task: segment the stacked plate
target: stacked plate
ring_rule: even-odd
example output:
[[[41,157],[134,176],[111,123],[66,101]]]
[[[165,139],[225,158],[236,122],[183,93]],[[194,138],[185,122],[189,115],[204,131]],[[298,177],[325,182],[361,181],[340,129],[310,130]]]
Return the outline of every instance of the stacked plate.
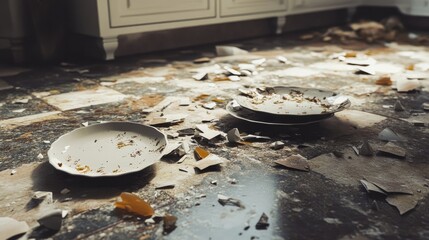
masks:
[[[344,96],[340,96],[333,92],[323,90],[306,88],[277,86],[278,87],[270,87],[245,90],[240,90],[241,94],[232,101],[227,104],[226,109],[233,117],[249,122],[270,125],[304,125],[319,122],[334,116],[335,112],[341,111],[349,107],[351,104],[348,98]]]

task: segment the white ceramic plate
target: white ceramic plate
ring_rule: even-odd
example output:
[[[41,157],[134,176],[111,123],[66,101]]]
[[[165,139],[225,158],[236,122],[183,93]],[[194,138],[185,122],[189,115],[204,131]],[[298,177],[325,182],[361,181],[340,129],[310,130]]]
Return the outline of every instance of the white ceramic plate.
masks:
[[[241,107],[233,107],[234,103],[232,101],[227,104],[226,109],[229,114],[238,119],[253,123],[268,125],[285,126],[289,126],[306,125],[316,123],[324,120],[334,116],[334,114],[320,115],[316,117],[286,117],[279,115],[271,115],[264,113],[263,114],[251,111],[245,108]]]
[[[57,169],[71,174],[91,177],[112,176],[116,176],[139,171],[159,161],[167,144],[167,140],[166,136],[154,127],[128,122],[107,122],[76,129],[58,138],[51,146],[48,152],[49,162]]]
[[[334,92],[315,89],[293,87],[289,87],[277,86],[279,87],[265,88],[268,90],[262,92],[255,89],[250,91],[256,93],[252,97],[246,96],[237,96],[235,99],[238,103],[241,106],[255,112],[289,116],[304,116],[327,115],[346,109],[350,106],[350,102],[345,96],[339,96]]]

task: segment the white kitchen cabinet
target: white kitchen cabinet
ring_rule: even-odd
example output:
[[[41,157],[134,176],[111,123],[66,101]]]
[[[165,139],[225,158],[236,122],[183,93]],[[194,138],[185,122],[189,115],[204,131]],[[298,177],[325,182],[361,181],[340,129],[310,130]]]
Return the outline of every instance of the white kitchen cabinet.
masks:
[[[127,1],[119,0],[109,0],[109,14],[111,27],[120,27],[136,25],[154,24],[159,23],[194,20],[197,19],[212,18],[216,17],[215,0],[183,0],[179,1],[163,0],[125,0]]]
[[[405,14],[429,16],[429,0],[183,0],[179,1],[163,0],[68,0],[68,8],[71,14],[70,22],[74,33],[91,37],[95,41],[104,49],[106,59],[113,59],[118,45],[118,36],[147,32],[223,23],[265,18],[277,17],[277,31],[282,30],[281,26],[286,22],[284,17],[289,15],[353,7],[365,5],[388,6],[396,6]]]
[[[220,16],[223,17],[236,16],[250,14],[270,13],[275,12],[285,12],[288,7],[288,0],[220,0]]]

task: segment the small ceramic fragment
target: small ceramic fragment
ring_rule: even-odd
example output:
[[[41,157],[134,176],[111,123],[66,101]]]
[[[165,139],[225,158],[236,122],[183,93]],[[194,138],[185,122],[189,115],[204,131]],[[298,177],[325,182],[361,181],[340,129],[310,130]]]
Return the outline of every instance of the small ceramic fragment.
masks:
[[[37,220],[39,224],[43,226],[56,231],[60,230],[62,223],[62,210],[60,210],[56,209],[58,210],[53,210],[45,214]]]
[[[217,104],[214,102],[207,102],[209,103],[205,103],[201,106],[206,109],[213,110],[216,106]]]
[[[228,76],[228,79],[231,81],[236,82],[234,81],[239,81],[242,79],[238,76],[232,75],[233,76]]]
[[[126,192],[122,192],[120,196],[121,200],[122,201],[116,201],[115,203],[115,207],[144,217],[151,217],[154,213],[154,211],[152,207],[145,201],[136,195],[131,193]]]
[[[229,131],[228,130],[227,137],[228,141],[231,143],[237,143],[243,140],[241,139],[243,138],[241,138],[239,130],[236,128],[234,128]]]
[[[359,155],[368,156],[373,156],[374,152],[374,150],[371,145],[370,145],[368,141],[364,141],[362,145],[360,146],[358,150],[359,150]]]
[[[271,138],[266,136],[262,136],[249,134],[250,135],[247,135],[242,137],[244,141],[267,141],[271,140]]]
[[[173,182],[166,181],[166,182],[159,183],[155,185],[155,189],[168,189],[173,188],[175,187],[175,183]]]
[[[405,110],[404,106],[402,105],[401,101],[397,100],[394,106],[394,110],[397,112],[401,112]]]
[[[281,141],[277,141],[275,142],[271,144],[270,143],[270,148],[276,150],[282,149],[285,145],[285,143]]]
[[[245,207],[240,200],[230,197],[220,194],[218,194],[218,202],[223,206],[227,205],[234,206],[244,209]]]
[[[216,46],[216,51],[218,56],[230,56],[239,55],[248,54],[248,51],[232,46]]]
[[[208,127],[208,125],[204,124],[198,124],[197,123],[196,128],[199,132],[196,133],[197,136],[200,136],[210,141],[211,140],[223,134],[219,131],[218,130],[214,130]]]
[[[387,195],[386,192],[385,192],[380,188],[373,184],[365,180],[360,180],[361,183],[364,187],[368,193],[374,192],[379,193],[385,195]]]
[[[29,227],[26,222],[24,222],[18,221],[12,218],[6,217],[0,217],[0,239],[8,239],[18,235],[26,233],[30,228]]]
[[[426,111],[429,111],[429,102],[424,103],[422,104],[422,108]]]
[[[204,72],[199,72],[195,74],[191,77],[194,79],[198,81],[200,81],[208,79],[208,73]]]
[[[403,137],[389,128],[385,128],[378,134],[378,138],[381,140],[386,141],[403,141],[404,139]]]
[[[262,58],[260,59],[256,59],[251,61],[251,63],[257,66],[261,65],[266,62],[266,58]]]
[[[408,194],[412,195],[413,193],[409,188],[409,187],[404,184],[400,182],[396,182],[393,180],[382,179],[373,177],[365,177],[366,180],[371,183],[375,185],[379,188],[383,190],[385,192],[389,194],[394,193]]]
[[[195,163],[194,162],[194,167],[198,168],[200,171],[204,170],[209,167],[217,165],[224,163],[224,160],[220,157],[214,154],[209,154],[208,156],[202,159]]]
[[[59,192],[63,195],[65,195],[71,192],[68,188],[65,188],[63,189]]]
[[[381,152],[393,155],[399,157],[404,158],[406,155],[406,151],[405,149],[394,144],[390,142],[385,145],[380,147],[378,150],[380,152]]]
[[[163,218],[163,234],[165,235],[171,233],[176,227],[177,217],[170,215],[165,215]]]
[[[412,210],[417,206],[418,202],[414,197],[408,195],[398,194],[393,194],[386,197],[386,202],[393,206],[397,208],[400,214],[401,215],[402,215]]]
[[[206,57],[201,57],[203,58],[194,59],[193,62],[198,64],[202,63],[206,63],[211,61],[211,59]]]
[[[292,155],[288,157],[283,159],[277,160],[274,162],[280,165],[284,166],[288,168],[304,171],[309,171],[310,169],[309,164],[306,158],[298,154],[294,155]]]
[[[255,228],[259,230],[267,229],[269,225],[268,220],[269,219],[267,215],[264,213],[263,212],[260,218],[257,223],[256,222]]]

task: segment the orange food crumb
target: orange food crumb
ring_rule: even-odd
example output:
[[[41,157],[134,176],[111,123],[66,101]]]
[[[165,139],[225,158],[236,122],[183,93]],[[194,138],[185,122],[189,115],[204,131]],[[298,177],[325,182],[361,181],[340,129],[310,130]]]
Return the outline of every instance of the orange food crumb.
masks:
[[[202,159],[208,156],[210,153],[206,150],[202,148],[197,146],[194,151],[195,151],[195,152],[197,156],[198,160]]]
[[[414,64],[413,64],[406,66],[406,70],[413,71],[414,71]]]
[[[131,193],[126,192],[122,192],[120,196],[122,201],[116,201],[115,203],[115,207],[144,217],[150,217],[154,214],[154,210],[150,205],[150,204],[136,195]]]
[[[389,76],[381,76],[376,82],[377,85],[381,85],[388,86],[392,85],[392,82]]]

